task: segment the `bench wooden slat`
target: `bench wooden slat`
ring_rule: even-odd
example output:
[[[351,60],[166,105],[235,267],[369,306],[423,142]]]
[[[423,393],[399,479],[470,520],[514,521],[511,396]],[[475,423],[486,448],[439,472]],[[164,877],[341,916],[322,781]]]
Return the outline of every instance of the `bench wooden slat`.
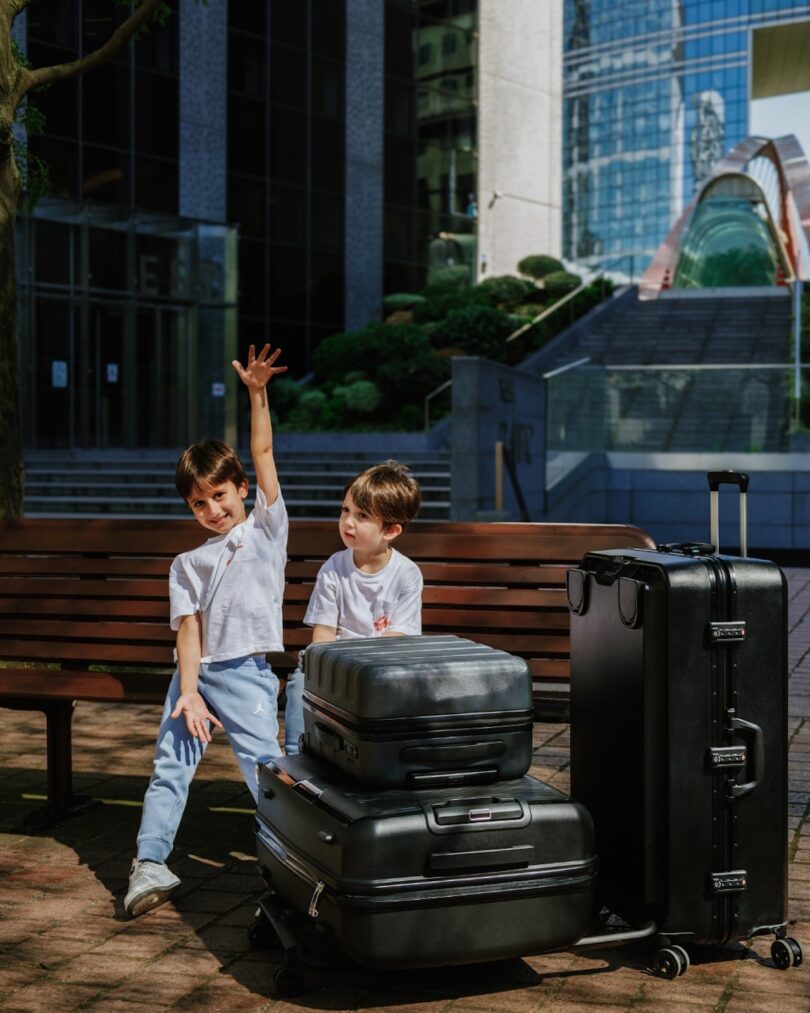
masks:
[[[45,617],[73,619],[87,618],[110,619],[120,618],[124,622],[141,622],[145,619],[151,619],[166,624],[169,619],[168,601],[136,600],[129,597],[123,599],[112,596],[108,599],[75,597],[71,598],[30,597],[0,598],[0,623],[11,616]],[[39,625],[38,619],[31,619]]]
[[[59,577],[47,578],[43,576],[11,576],[4,579],[0,575],[0,598],[19,596],[51,598],[63,598],[79,596],[86,598],[130,598],[137,600],[149,598],[168,602],[169,598],[168,570],[161,578],[141,579],[112,579],[108,580]]]
[[[23,668],[0,669],[0,694],[14,699],[78,699],[103,702],[113,701],[162,704],[171,678],[171,672],[162,673],[130,672],[113,673],[92,671],[69,671],[61,673],[58,680],[45,681],[42,672]]]

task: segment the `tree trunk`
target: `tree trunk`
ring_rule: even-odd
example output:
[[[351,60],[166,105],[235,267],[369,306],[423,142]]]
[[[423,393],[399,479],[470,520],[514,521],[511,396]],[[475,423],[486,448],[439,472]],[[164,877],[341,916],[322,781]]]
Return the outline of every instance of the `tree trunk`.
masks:
[[[0,519],[20,517],[23,509],[23,490],[19,395],[17,377],[16,293],[15,258],[15,223],[21,187],[20,177],[11,146],[11,119],[4,110],[0,110]]]

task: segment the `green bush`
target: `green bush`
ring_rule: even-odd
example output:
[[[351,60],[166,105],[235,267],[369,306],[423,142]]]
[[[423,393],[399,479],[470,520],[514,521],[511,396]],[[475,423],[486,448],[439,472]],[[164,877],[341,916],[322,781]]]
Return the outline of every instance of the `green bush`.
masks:
[[[523,279],[508,275],[490,277],[476,285],[473,289],[480,301],[492,306],[510,309],[525,301],[535,292],[535,285]]]
[[[483,305],[473,305],[452,312],[436,328],[431,336],[434,346],[438,348],[462,348],[466,354],[483,356],[503,362],[505,354],[504,340],[519,324],[515,324],[509,315],[495,308]]]
[[[544,282],[545,289],[548,294],[556,298],[560,297],[574,290],[582,284],[582,280],[580,276],[566,271],[558,271],[550,274],[545,277]]]
[[[371,415],[379,407],[381,400],[381,394],[377,386],[369,380],[359,379],[342,388],[336,388],[335,394],[341,393],[347,409],[351,415]]]
[[[283,376],[274,380],[270,386],[269,399],[272,408],[282,417],[288,415],[297,405],[305,389],[295,380]]]
[[[332,428],[358,424],[359,418],[351,413],[350,398],[356,409],[359,403],[368,405],[371,399],[368,382],[379,394],[378,406],[362,416],[365,427],[404,427],[399,413],[411,402],[421,408],[425,396],[442,383],[449,375],[449,362],[435,353],[428,336],[420,327],[412,323],[393,325],[375,323],[355,332],[346,332],[328,337],[318,345],[313,354],[313,366],[316,384],[330,395],[328,409],[324,407],[324,422],[328,419]],[[340,424],[336,422],[339,412],[338,405],[342,406],[346,416]],[[362,363],[363,371],[359,379],[357,365]],[[350,377],[354,378],[352,384],[345,381]]]
[[[468,287],[471,279],[471,269],[466,265],[453,265],[435,269],[430,273],[429,282],[421,293],[426,297],[444,292],[455,291]]]
[[[541,279],[552,273],[558,273],[565,270],[563,264],[555,258],[548,255],[530,255],[522,259],[518,264],[518,271],[522,274],[535,279]]]
[[[418,305],[413,312],[414,321],[424,324],[442,321],[452,312],[473,305],[480,305],[485,301],[485,297],[476,286],[470,289],[439,292],[429,295],[424,304]]]
[[[415,309],[419,305],[423,304],[427,301],[423,295],[411,293],[395,293],[385,297],[383,301],[383,308],[386,315],[400,311],[410,311]]]

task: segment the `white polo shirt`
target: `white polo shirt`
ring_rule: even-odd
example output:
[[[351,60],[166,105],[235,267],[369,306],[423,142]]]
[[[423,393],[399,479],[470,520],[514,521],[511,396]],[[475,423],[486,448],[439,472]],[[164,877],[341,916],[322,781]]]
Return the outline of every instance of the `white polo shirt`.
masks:
[[[421,634],[421,617],[423,578],[417,565],[392,547],[392,555],[383,569],[372,574],[360,570],[354,563],[352,550],[347,548],[332,555],[320,569],[304,620],[307,625],[320,624],[336,628],[338,638],[381,636],[388,631],[408,635]]]
[[[287,555],[288,518],[281,492],[269,508],[263,490],[257,488],[255,506],[246,520],[225,534],[212,537],[199,547],[177,556],[172,565],[169,578],[171,628],[178,631],[182,617],[200,612],[202,617],[202,663],[226,661],[252,654],[283,651],[282,618],[282,603]]]

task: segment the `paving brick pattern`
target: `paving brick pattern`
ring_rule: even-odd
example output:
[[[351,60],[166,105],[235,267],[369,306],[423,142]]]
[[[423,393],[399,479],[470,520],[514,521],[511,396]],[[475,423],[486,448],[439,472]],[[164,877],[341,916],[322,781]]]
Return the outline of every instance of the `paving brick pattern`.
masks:
[[[214,741],[195,782],[171,865],[184,881],[173,902],[131,922],[123,917],[122,902],[150,762],[158,708],[79,704],[73,725],[77,789],[102,801],[96,809],[34,837],[15,830],[24,816],[41,804],[44,781],[44,721],[40,715],[0,709],[0,1010],[53,1010],[154,1011],[166,1009],[253,1011],[380,1009],[435,1011],[577,1011],[635,1009],[755,1013],[810,1010],[810,570],[790,570],[790,773],[789,828],[791,933],[805,943],[809,961],[784,973],[771,966],[769,938],[722,949],[695,950],[689,973],[673,982],[656,978],[646,969],[651,952],[640,945],[600,951],[564,952],[471,967],[413,972],[307,972],[307,991],[293,999],[279,998],[271,977],[281,952],[256,952],[245,939],[261,889],[255,859],[248,797],[225,741]],[[534,773],[564,789],[568,787],[568,726],[536,725]]]

